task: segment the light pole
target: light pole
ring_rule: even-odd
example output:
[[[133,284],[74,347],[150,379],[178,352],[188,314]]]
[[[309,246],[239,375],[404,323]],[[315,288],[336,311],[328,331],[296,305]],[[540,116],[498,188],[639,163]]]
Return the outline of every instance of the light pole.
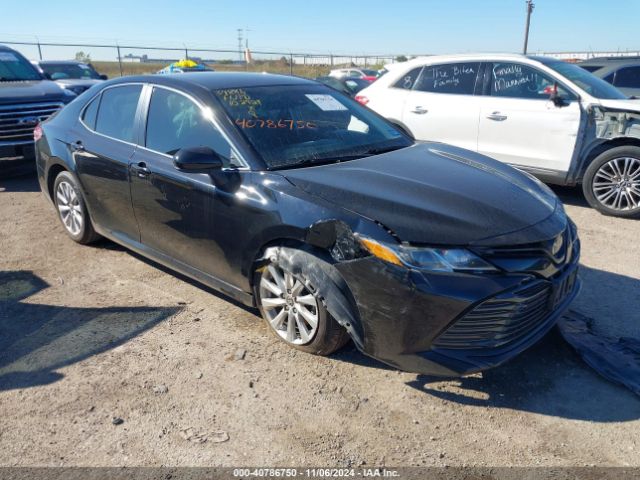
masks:
[[[526,0],[527,11],[525,31],[523,54],[527,55],[528,42],[530,22],[531,15],[534,8],[533,0]]]

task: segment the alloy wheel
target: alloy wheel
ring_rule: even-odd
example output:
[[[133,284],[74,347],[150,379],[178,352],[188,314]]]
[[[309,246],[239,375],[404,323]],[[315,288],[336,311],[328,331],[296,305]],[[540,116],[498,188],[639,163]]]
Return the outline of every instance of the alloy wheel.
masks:
[[[299,279],[276,264],[269,264],[262,273],[259,286],[261,307],[270,325],[279,336],[288,343],[296,345],[303,345],[312,341],[317,330],[319,321],[319,307],[318,300],[309,287]]]
[[[640,159],[629,157],[619,157],[611,160],[601,166],[594,176],[592,186],[593,192],[597,200],[604,206],[612,210],[625,211],[634,210],[640,208]]]
[[[75,236],[79,235],[82,231],[84,223],[84,216],[79,197],[74,188],[68,181],[62,181],[57,185],[56,196],[56,205],[63,223],[68,232]]]

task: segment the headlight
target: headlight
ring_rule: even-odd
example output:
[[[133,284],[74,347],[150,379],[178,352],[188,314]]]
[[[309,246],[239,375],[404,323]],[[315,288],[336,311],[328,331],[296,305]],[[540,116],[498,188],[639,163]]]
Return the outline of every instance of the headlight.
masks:
[[[444,272],[481,272],[498,271],[495,267],[466,249],[426,248],[410,247],[399,245],[384,244],[368,238],[360,237],[361,244],[374,256],[384,261],[391,263],[421,270]]]

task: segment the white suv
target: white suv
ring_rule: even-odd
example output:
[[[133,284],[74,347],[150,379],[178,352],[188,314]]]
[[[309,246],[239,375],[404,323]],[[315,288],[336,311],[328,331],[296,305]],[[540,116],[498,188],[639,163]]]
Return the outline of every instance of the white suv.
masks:
[[[575,65],[548,58],[506,54],[491,55],[462,55],[423,57],[388,66],[389,72],[357,95],[356,99],[382,115],[417,139],[444,142],[482,153],[531,173],[547,183],[570,185],[582,183],[584,194],[590,205],[603,213],[623,217],[640,217],[640,101],[627,99],[619,90]]]
[[[335,69],[330,71],[329,76],[337,78],[351,77],[352,78],[360,78],[365,79],[369,81],[375,81],[379,75],[378,71],[370,69],[356,68],[345,68],[343,69]]]

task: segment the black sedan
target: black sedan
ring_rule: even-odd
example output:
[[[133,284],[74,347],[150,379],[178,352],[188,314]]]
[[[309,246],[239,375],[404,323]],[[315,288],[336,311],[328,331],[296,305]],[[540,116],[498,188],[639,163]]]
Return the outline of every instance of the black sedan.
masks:
[[[245,304],[258,307],[274,335],[293,347],[316,354],[331,354],[350,339],[365,353],[404,370],[439,375],[465,374],[494,366],[516,355],[545,335],[576,294],[579,245],[576,230],[556,196],[537,180],[508,166],[468,151],[437,143],[417,143],[382,118],[346,96],[315,82],[294,77],[243,73],[197,73],[186,75],[126,77],[94,86],[36,130],[38,172],[41,189],[53,204],[70,238],[87,244],[103,236],[216,289]]]

